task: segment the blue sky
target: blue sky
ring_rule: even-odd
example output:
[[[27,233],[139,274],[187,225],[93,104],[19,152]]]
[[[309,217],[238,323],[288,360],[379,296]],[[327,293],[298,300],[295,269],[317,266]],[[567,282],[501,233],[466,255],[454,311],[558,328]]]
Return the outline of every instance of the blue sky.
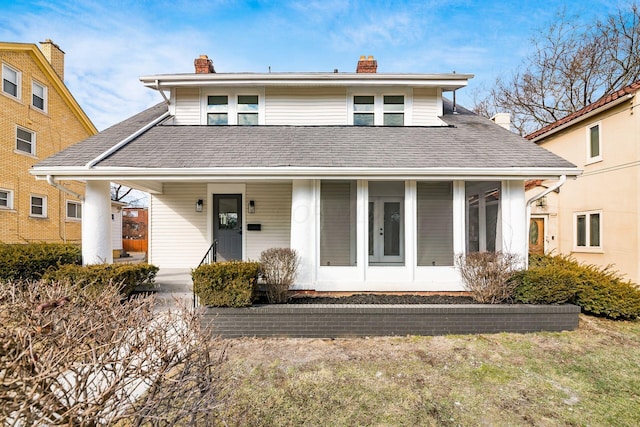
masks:
[[[511,74],[530,50],[530,39],[536,29],[543,28],[561,8],[587,22],[613,11],[620,5],[615,1],[593,0],[573,1],[466,1],[462,0],[324,1],[142,0],[96,1],[90,0],[0,1],[0,41],[35,43],[50,38],[66,52],[65,82],[80,104],[99,129],[104,129],[161,100],[159,94],[142,86],[138,79],[142,75],[193,72],[193,60],[202,53],[213,59],[217,72],[232,72],[303,71],[354,71],[359,55],[374,55],[378,62],[378,72],[444,73],[452,71],[475,74],[468,87],[458,92],[458,102],[471,107],[475,96],[488,88],[498,76]]]

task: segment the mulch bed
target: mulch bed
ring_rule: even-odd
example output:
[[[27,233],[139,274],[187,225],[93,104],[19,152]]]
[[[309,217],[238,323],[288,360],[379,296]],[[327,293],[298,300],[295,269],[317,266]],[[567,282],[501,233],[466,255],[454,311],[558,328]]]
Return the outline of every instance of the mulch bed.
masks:
[[[296,296],[288,299],[287,304],[476,304],[472,297],[464,296],[428,295],[396,295],[374,294],[355,294],[355,295],[336,297],[312,296]],[[256,303],[261,304],[268,304],[267,298],[262,298]]]

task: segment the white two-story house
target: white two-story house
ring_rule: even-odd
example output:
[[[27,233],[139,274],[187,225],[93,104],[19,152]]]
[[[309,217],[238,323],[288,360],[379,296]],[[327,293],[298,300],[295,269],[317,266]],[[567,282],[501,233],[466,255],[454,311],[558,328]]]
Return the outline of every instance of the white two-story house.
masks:
[[[284,73],[216,73],[210,60],[205,55],[195,60],[195,73],[142,76],[141,82],[162,95],[165,101],[41,162],[31,170],[36,177],[55,183],[78,179],[86,182],[83,233],[84,263],[111,262],[108,232],[109,181],[113,181],[149,192],[149,261],[161,268],[195,268],[215,241],[218,260],[256,260],[265,248],[293,247],[301,258],[295,288],[322,291],[457,291],[463,289],[455,264],[456,255],[474,251],[508,251],[526,257],[528,228],[524,181],[531,179],[556,180],[579,173],[575,165],[519,137],[490,120],[478,116],[442,97],[465,86],[471,74],[411,74],[377,73],[377,61],[371,57],[361,57],[356,72]]]

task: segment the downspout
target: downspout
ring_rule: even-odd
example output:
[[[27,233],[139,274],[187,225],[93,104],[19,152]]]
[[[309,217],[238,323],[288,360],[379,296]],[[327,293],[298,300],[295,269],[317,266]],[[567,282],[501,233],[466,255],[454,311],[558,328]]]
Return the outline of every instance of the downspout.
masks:
[[[559,179],[555,184],[538,194],[529,199],[526,203],[526,221],[525,223],[528,229],[530,222],[531,212],[531,208],[532,204],[537,200],[558,189],[565,183],[567,178],[566,175],[561,175]],[[529,239],[528,236],[526,240],[525,263],[525,268],[528,268],[529,263],[528,259],[529,247]]]
[[[70,195],[82,201],[84,201],[84,196],[69,189],[63,186],[55,181],[55,177],[51,175],[47,175],[46,179],[49,184],[57,189]]]

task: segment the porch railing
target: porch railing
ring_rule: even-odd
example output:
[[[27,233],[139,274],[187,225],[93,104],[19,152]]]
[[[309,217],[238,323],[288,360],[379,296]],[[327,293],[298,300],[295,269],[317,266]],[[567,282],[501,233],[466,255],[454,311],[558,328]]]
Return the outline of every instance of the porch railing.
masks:
[[[218,244],[217,240],[214,240],[207,252],[197,267],[207,264],[211,264],[217,262],[217,244]],[[198,306],[199,302],[198,298],[195,291],[195,286],[193,292],[193,302],[194,308]]]

